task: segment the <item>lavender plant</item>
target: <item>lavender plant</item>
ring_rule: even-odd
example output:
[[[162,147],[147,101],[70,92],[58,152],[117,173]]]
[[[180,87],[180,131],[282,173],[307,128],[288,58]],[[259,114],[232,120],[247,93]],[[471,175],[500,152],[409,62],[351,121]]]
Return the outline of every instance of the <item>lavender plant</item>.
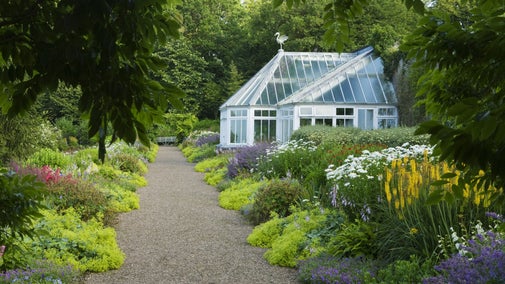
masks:
[[[274,146],[269,143],[259,143],[252,146],[248,146],[240,149],[236,152],[235,156],[231,159],[228,165],[228,177],[232,178],[236,177],[240,173],[245,171],[248,172],[255,169],[261,156],[266,154],[267,150],[272,148]]]
[[[376,272],[375,266],[372,261],[368,261],[360,257],[356,258],[341,258],[326,256],[314,258],[299,263],[298,278],[302,283],[347,283],[351,284],[360,283],[364,283],[364,278],[373,278]]]
[[[220,140],[220,138],[219,133],[207,133],[207,134],[200,136],[196,139],[195,145],[198,147],[200,147],[206,144],[213,145],[218,144]]]
[[[424,279],[423,283],[429,284],[430,283],[505,283],[505,240],[502,235],[489,231],[482,235],[478,235],[476,239],[469,240],[468,245],[463,248],[464,253],[457,253],[450,258],[440,263],[435,269],[440,272],[440,275]]]

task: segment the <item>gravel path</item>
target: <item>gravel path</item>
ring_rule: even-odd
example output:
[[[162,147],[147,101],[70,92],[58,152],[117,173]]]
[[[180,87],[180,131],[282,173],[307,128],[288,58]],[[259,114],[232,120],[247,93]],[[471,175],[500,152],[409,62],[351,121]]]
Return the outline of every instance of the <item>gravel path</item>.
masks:
[[[86,283],[124,284],[129,283],[240,283],[246,284],[275,283],[296,283],[296,270],[269,265],[262,257],[265,250],[247,245],[246,238],[252,229],[238,212],[223,209],[218,206],[218,193],[216,189],[204,183],[202,174],[194,171],[194,165],[187,162],[177,147],[160,147],[156,162],[150,165],[147,176],[148,186],[137,190],[140,197],[140,209],[119,215],[119,223],[116,227],[118,243],[126,255],[126,261],[120,269],[103,273],[94,273],[86,276]]]

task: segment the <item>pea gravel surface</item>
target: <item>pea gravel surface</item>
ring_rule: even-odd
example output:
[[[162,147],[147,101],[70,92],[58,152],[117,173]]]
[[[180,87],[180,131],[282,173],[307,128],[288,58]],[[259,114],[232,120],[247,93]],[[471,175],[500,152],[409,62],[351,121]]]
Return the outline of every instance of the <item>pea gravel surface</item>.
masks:
[[[85,283],[125,284],[130,283],[242,283],[246,284],[277,283],[296,283],[296,269],[273,266],[263,259],[264,249],[250,246],[245,240],[253,229],[237,211],[225,210],[218,206],[219,191],[203,182],[203,174],[194,171],[194,164],[188,163],[177,147],[160,146],[156,161],[149,165],[149,171],[146,176],[149,185],[138,190],[140,198],[140,209],[121,214],[116,228],[118,244],[126,256],[124,263],[120,269],[101,273],[91,273],[85,276]]]

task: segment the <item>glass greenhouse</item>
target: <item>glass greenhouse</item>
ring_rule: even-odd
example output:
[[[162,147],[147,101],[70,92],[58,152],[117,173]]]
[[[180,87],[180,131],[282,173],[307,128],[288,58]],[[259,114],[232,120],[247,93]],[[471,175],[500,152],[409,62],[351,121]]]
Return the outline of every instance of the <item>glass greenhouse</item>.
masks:
[[[353,53],[284,52],[281,48],[277,55],[220,107],[221,119],[220,147],[228,148],[269,141],[287,142],[292,132],[302,126],[309,125],[323,125],[349,127],[358,127],[362,129],[372,129],[396,127],[398,122],[397,107],[397,100],[392,84],[384,79],[382,59],[373,55],[373,48],[368,47]]]

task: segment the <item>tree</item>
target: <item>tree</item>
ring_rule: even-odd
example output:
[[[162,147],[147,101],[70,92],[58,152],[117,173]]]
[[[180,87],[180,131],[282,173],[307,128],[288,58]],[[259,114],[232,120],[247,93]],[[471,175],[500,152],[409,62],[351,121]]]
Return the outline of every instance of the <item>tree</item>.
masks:
[[[422,16],[418,22],[418,27],[403,43],[402,48],[415,63],[417,67],[426,70],[420,81],[418,95],[425,98],[423,102],[434,119],[421,124],[418,133],[428,133],[441,158],[453,163],[470,176],[481,170],[486,173],[476,181],[486,183],[494,183],[497,188],[503,188],[505,184],[505,67],[504,41],[505,27],[505,7],[502,1],[488,0],[462,1],[455,0],[430,2],[428,7],[420,0],[404,0],[405,6],[413,8]],[[348,20],[362,13],[363,9],[372,0],[353,0],[351,1],[330,1],[325,9],[325,22],[327,29],[325,35],[325,42],[343,48],[342,40],[349,39]],[[286,2],[288,6],[306,1],[303,0],[273,0],[275,6]]]
[[[428,70],[420,79],[419,94],[425,97],[424,103],[429,113],[433,115],[434,120],[421,124],[418,133],[431,133],[431,140],[437,147],[442,159],[453,160],[457,166],[463,169],[469,168],[473,169],[473,174],[480,169],[487,173],[479,181],[495,183],[498,188],[505,186],[505,56],[503,52],[505,32],[505,7],[501,1],[478,0],[470,7],[453,3],[456,10],[431,8],[421,20],[419,27],[408,39],[404,46],[411,57],[416,59],[417,64]]]
[[[141,0],[133,1],[111,0],[9,0],[0,2],[0,85],[2,89],[0,96],[0,107],[11,116],[26,112],[34,103],[40,93],[55,90],[61,81],[71,86],[81,88],[82,92],[79,102],[79,110],[89,118],[89,136],[99,135],[99,156],[103,160],[105,156],[105,134],[109,123],[113,126],[114,136],[131,143],[138,139],[148,145],[146,126],[165,110],[169,102],[175,105],[180,105],[178,99],[184,94],[181,90],[169,83],[159,83],[150,77],[151,72],[158,72],[161,66],[160,61],[152,54],[155,46],[179,35],[181,20],[175,9],[178,0],[163,0],[157,1]]]

